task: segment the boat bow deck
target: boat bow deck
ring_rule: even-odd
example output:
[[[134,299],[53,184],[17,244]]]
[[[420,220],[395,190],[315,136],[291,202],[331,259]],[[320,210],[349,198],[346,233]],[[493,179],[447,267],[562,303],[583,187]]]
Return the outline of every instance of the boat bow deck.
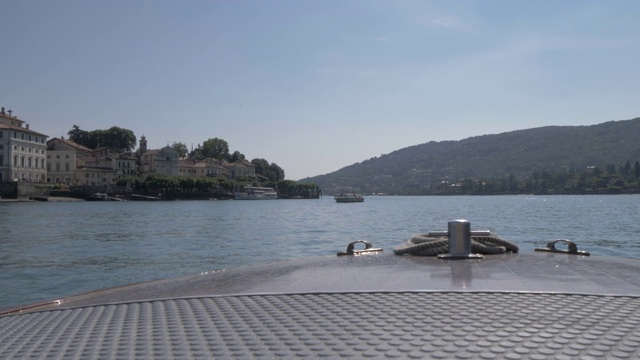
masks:
[[[36,312],[0,317],[0,358],[11,358],[56,356],[63,358],[239,358],[347,357],[400,358],[416,357],[437,358],[569,358],[582,357],[637,358],[640,353],[640,281],[633,275],[640,273],[636,260],[615,258],[583,257],[574,255],[533,253],[486,256],[483,260],[447,260],[410,256],[377,255],[318,258],[267,265],[165,281],[138,284],[69,298],[60,304],[29,309]]]

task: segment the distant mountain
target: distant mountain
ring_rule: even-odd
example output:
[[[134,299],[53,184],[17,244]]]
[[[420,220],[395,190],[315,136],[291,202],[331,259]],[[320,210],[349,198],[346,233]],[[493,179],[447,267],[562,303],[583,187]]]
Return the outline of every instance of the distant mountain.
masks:
[[[610,164],[620,165],[628,161],[634,162],[640,160],[640,117],[630,120],[612,121],[590,126],[551,126],[473,137],[458,141],[430,142],[405,148],[349,166],[328,174],[302,179],[301,182],[316,182],[326,194],[349,192],[368,193],[381,193],[401,195],[428,193],[433,186],[444,181],[454,182],[469,179],[491,178],[513,176],[520,178],[530,176],[535,171],[561,172],[571,169],[581,170],[591,166],[605,167]]]

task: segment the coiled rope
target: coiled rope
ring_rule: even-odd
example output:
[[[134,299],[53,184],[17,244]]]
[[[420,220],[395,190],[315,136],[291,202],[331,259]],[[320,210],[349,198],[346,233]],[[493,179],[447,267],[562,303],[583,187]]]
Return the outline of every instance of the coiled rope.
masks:
[[[449,239],[445,236],[431,236],[428,234],[416,234],[403,245],[395,248],[393,252],[397,255],[409,254],[423,256],[435,256],[441,254],[445,254],[449,252]],[[487,235],[475,236],[471,235],[471,252],[477,254],[502,254],[508,251],[515,253],[519,251],[518,245],[510,241],[501,238],[494,234]]]

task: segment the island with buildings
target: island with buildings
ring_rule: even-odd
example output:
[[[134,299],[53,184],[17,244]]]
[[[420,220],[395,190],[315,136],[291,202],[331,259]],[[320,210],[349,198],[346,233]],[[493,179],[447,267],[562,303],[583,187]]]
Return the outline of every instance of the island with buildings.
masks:
[[[138,151],[119,151],[108,147],[88,148],[62,136],[51,138],[30,128],[28,124],[2,107],[0,111],[0,198],[47,200],[49,196],[65,192],[74,197],[88,197],[99,193],[113,195],[112,197],[145,199],[175,197],[203,198],[209,197],[232,198],[233,192],[264,180],[256,172],[256,166],[244,158],[232,162],[212,158],[198,159],[180,156],[174,148],[168,145],[159,149],[148,149],[146,136],[140,137]],[[314,184],[299,184],[285,179],[281,184],[270,184],[280,188],[281,198],[318,198],[320,192]],[[171,185],[145,186],[144,181],[153,177],[172,179]],[[197,187],[179,184],[195,184],[194,180],[204,178],[216,181],[202,182]]]

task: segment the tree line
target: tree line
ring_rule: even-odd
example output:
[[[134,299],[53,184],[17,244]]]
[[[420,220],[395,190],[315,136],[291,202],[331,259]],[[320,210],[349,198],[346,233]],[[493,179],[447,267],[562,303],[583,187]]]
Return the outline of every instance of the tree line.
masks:
[[[105,130],[84,131],[77,125],[73,125],[72,129],[67,134],[70,140],[89,149],[97,149],[101,147],[109,147],[115,150],[125,152],[133,150],[137,144],[137,140],[133,131],[115,126]]]
[[[607,194],[640,193],[640,161],[627,161],[622,165],[610,164],[602,168],[594,166],[579,171],[571,168],[563,172],[552,172],[544,170],[533,171],[530,176],[517,178],[512,174],[505,177],[497,177],[472,179],[468,178],[458,182],[454,182],[444,179],[435,184],[424,194],[443,195],[488,195],[511,194]]]
[[[170,176],[159,174],[151,174],[144,179],[134,176],[129,176],[118,179],[116,186],[125,187],[133,193],[154,196],[160,195],[166,199],[205,198],[231,198],[233,191],[239,191],[248,185],[271,187],[277,190],[280,198],[316,198],[322,193],[315,183],[300,183],[290,180],[266,181],[258,182],[253,178],[230,179],[223,177],[203,177]]]
[[[99,130],[87,131],[83,130],[77,125],[73,125],[72,129],[67,134],[70,140],[78,144],[94,150],[101,147],[109,147],[115,150],[125,152],[131,152],[136,147],[137,141],[134,132],[128,129],[121,128],[114,126],[105,130]],[[238,151],[230,152],[228,142],[222,139],[216,137],[208,139],[191,151],[189,151],[187,145],[182,142],[174,142],[171,146],[178,154],[182,158],[187,157],[196,161],[211,158],[233,162],[246,160],[245,155]],[[271,181],[275,182],[285,180],[285,171],[275,163],[270,163],[266,160],[261,158],[252,159],[250,163],[256,166],[255,170],[257,175],[267,181]]]

